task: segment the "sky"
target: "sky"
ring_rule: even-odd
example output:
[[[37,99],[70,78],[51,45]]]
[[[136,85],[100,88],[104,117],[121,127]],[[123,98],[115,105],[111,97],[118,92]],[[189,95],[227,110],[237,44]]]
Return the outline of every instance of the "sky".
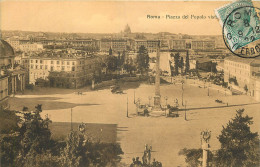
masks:
[[[17,30],[32,31],[55,32],[82,33],[117,33],[124,29],[127,23],[131,28],[132,32],[152,32],[150,33],[165,32],[178,33],[194,35],[221,35],[221,27],[217,19],[208,19],[208,16],[215,16],[214,9],[218,8],[231,2],[226,1],[200,2],[196,1],[182,2],[174,2],[166,1],[162,2],[146,1],[139,2],[121,1],[70,1],[66,0],[46,1],[0,1],[0,28],[3,30]],[[166,19],[166,15],[179,16],[188,15],[189,19]],[[199,20],[189,18],[191,15],[199,16],[204,15],[207,19],[199,19]],[[148,19],[146,15],[160,16],[160,19]]]

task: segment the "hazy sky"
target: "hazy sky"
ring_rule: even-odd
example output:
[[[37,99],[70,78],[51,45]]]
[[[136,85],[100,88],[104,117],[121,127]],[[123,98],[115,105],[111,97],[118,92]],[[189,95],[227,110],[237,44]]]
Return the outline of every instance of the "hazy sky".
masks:
[[[153,33],[165,31],[175,33],[181,33],[207,35],[221,35],[221,27],[219,24],[217,19],[207,19],[202,20],[186,19],[188,20],[180,19],[176,20],[176,19],[169,20],[164,18],[158,19],[147,19],[147,15],[154,15],[163,16],[170,15],[174,16],[191,15],[203,15],[207,17],[211,15],[214,16],[214,9],[218,8],[230,2],[166,2],[123,2],[116,1],[112,2],[66,1],[57,1],[24,1],[20,2],[16,1],[0,1],[0,25],[2,30],[17,30],[40,31],[63,32],[103,33],[114,33],[122,31],[127,23],[130,25],[132,32],[153,32]]]

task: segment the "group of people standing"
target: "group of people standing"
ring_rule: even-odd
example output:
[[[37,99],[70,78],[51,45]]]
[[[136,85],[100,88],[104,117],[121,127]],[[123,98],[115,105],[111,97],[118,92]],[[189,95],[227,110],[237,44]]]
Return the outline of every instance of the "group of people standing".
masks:
[[[142,157],[142,163],[139,159],[139,157],[133,158],[133,161],[131,165],[129,166],[132,167],[162,167],[162,163],[157,161],[156,162],[154,158],[152,163],[151,160],[151,156],[152,146],[148,147],[148,146],[146,143],[144,153]]]

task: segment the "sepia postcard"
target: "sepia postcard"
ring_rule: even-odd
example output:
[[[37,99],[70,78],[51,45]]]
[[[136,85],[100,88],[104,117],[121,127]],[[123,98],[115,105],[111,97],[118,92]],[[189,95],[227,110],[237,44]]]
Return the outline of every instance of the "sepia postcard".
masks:
[[[260,161],[260,1],[248,0],[212,1],[183,0],[177,1],[145,0],[141,1],[113,0],[96,1],[89,0],[1,0],[0,6],[0,167],[260,167]]]

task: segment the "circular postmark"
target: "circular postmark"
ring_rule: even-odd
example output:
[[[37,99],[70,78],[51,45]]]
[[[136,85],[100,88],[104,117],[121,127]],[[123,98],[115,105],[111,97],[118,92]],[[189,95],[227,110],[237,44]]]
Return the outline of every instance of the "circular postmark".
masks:
[[[260,8],[255,7],[251,6],[242,6],[244,7],[239,7],[233,10],[226,18],[223,25],[222,33],[224,42],[227,48],[234,54],[240,57],[247,58],[254,58],[260,55],[260,23],[259,19],[260,15]]]

